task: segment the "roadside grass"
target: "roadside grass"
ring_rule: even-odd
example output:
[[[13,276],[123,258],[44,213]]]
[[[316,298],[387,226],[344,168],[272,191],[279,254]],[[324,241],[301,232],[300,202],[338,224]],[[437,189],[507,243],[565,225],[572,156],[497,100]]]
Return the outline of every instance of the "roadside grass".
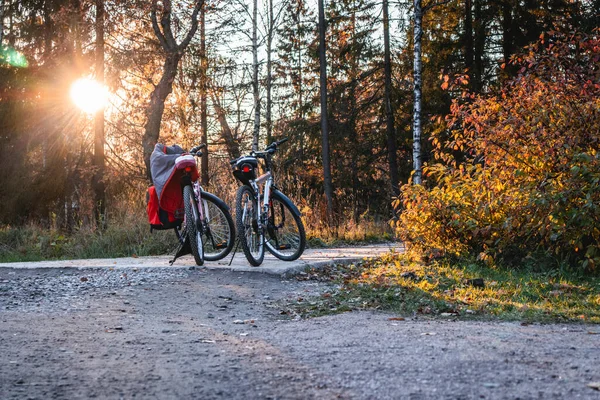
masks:
[[[77,229],[69,235],[56,230],[51,230],[33,225],[18,228],[6,227],[0,227],[0,262],[16,262],[67,259],[106,258],[157,255],[171,253],[177,244],[175,235],[172,230],[166,231],[155,231],[151,235],[148,224],[131,221],[125,221],[119,224],[110,224],[106,230],[100,232],[84,228]]]
[[[49,229],[33,224],[18,227],[0,226],[0,262],[20,262],[65,259],[108,258],[172,254],[177,244],[175,235],[172,230],[150,232],[144,209],[131,206],[123,209],[109,221],[107,229],[101,231],[84,227],[78,228],[68,234],[56,229]],[[365,219],[358,223],[347,222],[334,231],[329,231],[314,224],[306,221],[308,247],[316,248],[360,245],[393,241],[393,231],[386,221],[376,222]]]
[[[478,262],[468,260],[454,261],[446,259],[425,263],[405,254],[388,254],[378,259],[366,261],[360,264],[340,265],[319,270],[310,270],[297,278],[303,280],[318,280],[332,283],[332,289],[317,298],[298,298],[286,305],[288,314],[306,318],[348,311],[370,309],[386,310],[398,314],[400,318],[418,316],[429,318],[495,320],[550,323],[555,322],[573,322],[600,323],[600,276],[586,276],[574,271],[555,271],[539,272],[529,267],[517,270],[486,266]]]
[[[363,217],[359,222],[355,222],[350,219],[333,229],[327,227],[321,223],[320,224],[304,219],[306,230],[307,240],[309,247],[316,248],[360,245],[389,242],[395,240],[394,232],[388,221],[374,221]]]

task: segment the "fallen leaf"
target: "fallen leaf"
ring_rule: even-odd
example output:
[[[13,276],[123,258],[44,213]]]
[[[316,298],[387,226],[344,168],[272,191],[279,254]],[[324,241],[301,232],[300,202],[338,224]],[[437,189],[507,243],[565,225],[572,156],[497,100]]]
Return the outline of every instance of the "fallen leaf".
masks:
[[[405,319],[406,318],[398,317],[392,317],[387,319],[390,321],[404,321]]]
[[[587,333],[591,335],[596,335],[600,334],[600,332],[588,331]]]
[[[86,277],[81,277],[80,280],[82,282],[87,282],[89,279]]]
[[[437,334],[434,332],[426,332],[421,334],[423,336],[434,336]]]
[[[133,258],[139,258],[137,254],[133,254],[132,257]]]
[[[600,382],[591,382],[587,384],[587,386],[598,391],[600,391]]]

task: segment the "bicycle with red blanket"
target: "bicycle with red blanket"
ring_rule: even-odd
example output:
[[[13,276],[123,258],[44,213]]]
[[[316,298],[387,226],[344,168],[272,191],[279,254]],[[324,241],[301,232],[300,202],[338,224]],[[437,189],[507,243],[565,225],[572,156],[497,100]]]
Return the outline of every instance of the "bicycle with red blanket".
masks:
[[[174,229],[179,243],[175,256],[170,262],[171,266],[177,258],[191,253],[197,265],[203,265],[205,260],[212,261],[220,260],[228,255],[233,248],[235,237],[235,230],[232,216],[226,203],[215,195],[204,190],[200,184],[196,158],[202,155],[201,150],[206,144],[198,145],[187,152],[178,145],[168,146],[157,144],[150,158],[151,174],[154,185],[148,189],[148,200],[147,211],[152,230]]]

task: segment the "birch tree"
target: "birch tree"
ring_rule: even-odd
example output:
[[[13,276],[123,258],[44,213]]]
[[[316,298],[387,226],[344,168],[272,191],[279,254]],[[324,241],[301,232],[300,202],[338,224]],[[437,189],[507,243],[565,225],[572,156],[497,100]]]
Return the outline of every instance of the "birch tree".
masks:
[[[413,89],[414,93],[413,124],[413,184],[421,184],[422,180],[422,165],[421,142],[422,125],[421,122],[421,110],[422,106],[421,102],[422,90],[422,63],[421,44],[423,33],[422,21],[423,15],[421,0],[414,0],[414,52]]]
[[[261,110],[259,87],[259,76],[258,53],[258,39],[257,35],[258,27],[258,0],[253,0],[252,29],[252,56],[253,60],[252,65],[252,69],[253,73],[252,78],[253,95],[254,103],[254,124],[253,133],[252,150],[258,151],[260,127],[260,108]]]
[[[423,17],[425,13],[435,7],[448,3],[451,0],[441,0],[438,2],[431,3],[423,8],[421,0],[414,0],[413,6],[414,6],[414,29],[413,33],[414,37],[413,62],[413,92],[414,96],[413,117],[413,184],[422,184],[422,152],[421,148],[422,126],[422,89],[423,85],[422,78],[422,48],[423,26]]]
[[[265,84],[266,96],[265,124],[266,130],[266,141],[268,145],[272,140],[272,133],[273,123],[272,118],[273,98],[272,94],[273,84],[273,62],[272,58],[273,52],[273,44],[279,23],[280,19],[280,16],[284,9],[286,0],[280,2],[276,11],[275,9],[273,0],[268,0],[267,9],[266,44],[266,55],[267,59],[266,64],[266,80]]]

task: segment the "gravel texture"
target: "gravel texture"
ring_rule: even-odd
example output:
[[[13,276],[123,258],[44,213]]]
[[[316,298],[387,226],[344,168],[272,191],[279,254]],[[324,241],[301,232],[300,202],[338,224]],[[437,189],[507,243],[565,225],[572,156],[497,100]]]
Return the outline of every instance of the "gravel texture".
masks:
[[[118,399],[123,398],[278,399],[600,399],[600,392],[592,387],[600,378],[600,327],[588,325],[522,325],[518,323],[499,323],[409,319],[399,320],[386,313],[372,312],[347,313],[301,321],[283,312],[283,303],[318,295],[328,289],[327,284],[258,274],[200,269],[165,268],[31,269],[25,270],[1,268],[0,279],[0,399]]]

